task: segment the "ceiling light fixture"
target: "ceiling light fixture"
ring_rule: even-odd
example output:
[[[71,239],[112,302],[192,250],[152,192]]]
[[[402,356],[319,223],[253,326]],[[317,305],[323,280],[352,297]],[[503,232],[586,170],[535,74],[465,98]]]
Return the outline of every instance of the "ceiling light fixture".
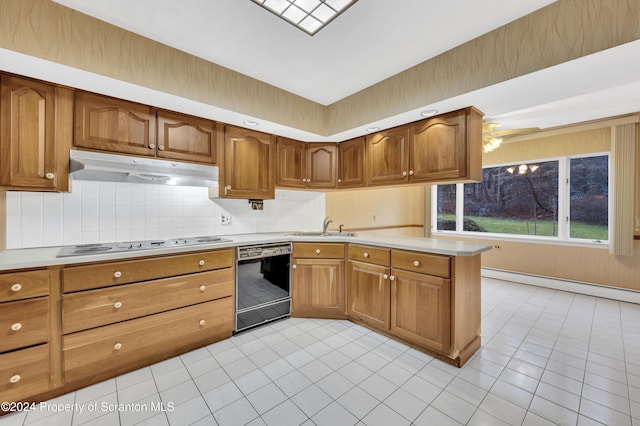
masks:
[[[251,0],[255,3],[261,6],[272,13],[312,36],[355,3],[358,0]]]
[[[380,130],[380,127],[375,127],[376,126],[372,127],[367,127],[366,130],[368,132],[374,132]]]
[[[423,117],[429,117],[437,114],[438,112],[438,110],[430,109],[429,110],[425,110],[420,112],[420,115]]]
[[[502,139],[496,136],[496,132],[500,125],[495,123],[483,122],[482,127],[482,147],[483,153],[488,153],[498,148],[502,143]]]
[[[248,126],[252,126],[253,127],[258,125],[258,122],[249,120],[244,120],[243,123]]]

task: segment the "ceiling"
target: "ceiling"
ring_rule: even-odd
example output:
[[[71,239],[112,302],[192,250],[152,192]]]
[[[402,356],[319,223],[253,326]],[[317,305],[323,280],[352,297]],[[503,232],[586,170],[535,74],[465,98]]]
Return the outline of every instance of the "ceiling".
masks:
[[[458,0],[449,2],[426,0],[360,0],[314,36],[309,36],[248,0],[191,0],[179,2],[172,0],[53,0],[61,4],[141,35],[234,70],[321,104],[328,105],[549,4],[556,0]],[[425,109],[436,109],[442,112],[473,105],[485,112],[486,118],[501,124],[503,128],[534,127],[547,128],[640,111],[640,40],[462,95],[328,137],[313,136],[311,140],[341,140],[365,134],[364,127],[375,125],[384,128],[419,119],[418,111]],[[273,123],[260,123],[262,130],[310,141],[311,135]],[[242,118],[219,110],[217,120],[233,123]]]

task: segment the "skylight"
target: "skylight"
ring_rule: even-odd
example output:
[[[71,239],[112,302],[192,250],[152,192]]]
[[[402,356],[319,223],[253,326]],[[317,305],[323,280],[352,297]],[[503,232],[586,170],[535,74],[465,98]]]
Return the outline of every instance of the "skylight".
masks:
[[[358,0],[251,0],[267,10],[310,35],[313,35],[323,28],[330,22],[356,2]]]

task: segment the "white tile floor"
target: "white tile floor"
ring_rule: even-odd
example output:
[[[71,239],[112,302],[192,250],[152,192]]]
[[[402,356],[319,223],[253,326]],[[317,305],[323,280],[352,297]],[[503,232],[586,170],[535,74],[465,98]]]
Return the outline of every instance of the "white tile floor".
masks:
[[[290,319],[274,323],[177,357],[51,400],[48,409],[0,417],[0,426],[25,424],[32,425],[168,425],[350,425],[552,425],[640,425],[640,305],[488,279],[482,279],[482,348],[461,370],[348,321]],[[54,411],[53,404],[74,404],[81,409]],[[163,402],[166,412],[159,411]]]

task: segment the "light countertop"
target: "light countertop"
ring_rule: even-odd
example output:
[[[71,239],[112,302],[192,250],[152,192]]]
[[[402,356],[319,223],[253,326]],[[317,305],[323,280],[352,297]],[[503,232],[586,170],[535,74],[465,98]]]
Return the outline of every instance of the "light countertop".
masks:
[[[295,236],[284,233],[262,233],[256,234],[222,235],[231,242],[140,250],[132,252],[120,252],[68,257],[56,257],[61,247],[53,247],[22,249],[13,249],[0,252],[0,270],[6,270],[41,267],[113,260],[124,260],[157,255],[186,253],[190,252],[276,242],[342,242],[385,247],[453,256],[473,256],[492,249],[491,245],[470,242],[412,237],[399,237],[378,235],[332,236]]]

